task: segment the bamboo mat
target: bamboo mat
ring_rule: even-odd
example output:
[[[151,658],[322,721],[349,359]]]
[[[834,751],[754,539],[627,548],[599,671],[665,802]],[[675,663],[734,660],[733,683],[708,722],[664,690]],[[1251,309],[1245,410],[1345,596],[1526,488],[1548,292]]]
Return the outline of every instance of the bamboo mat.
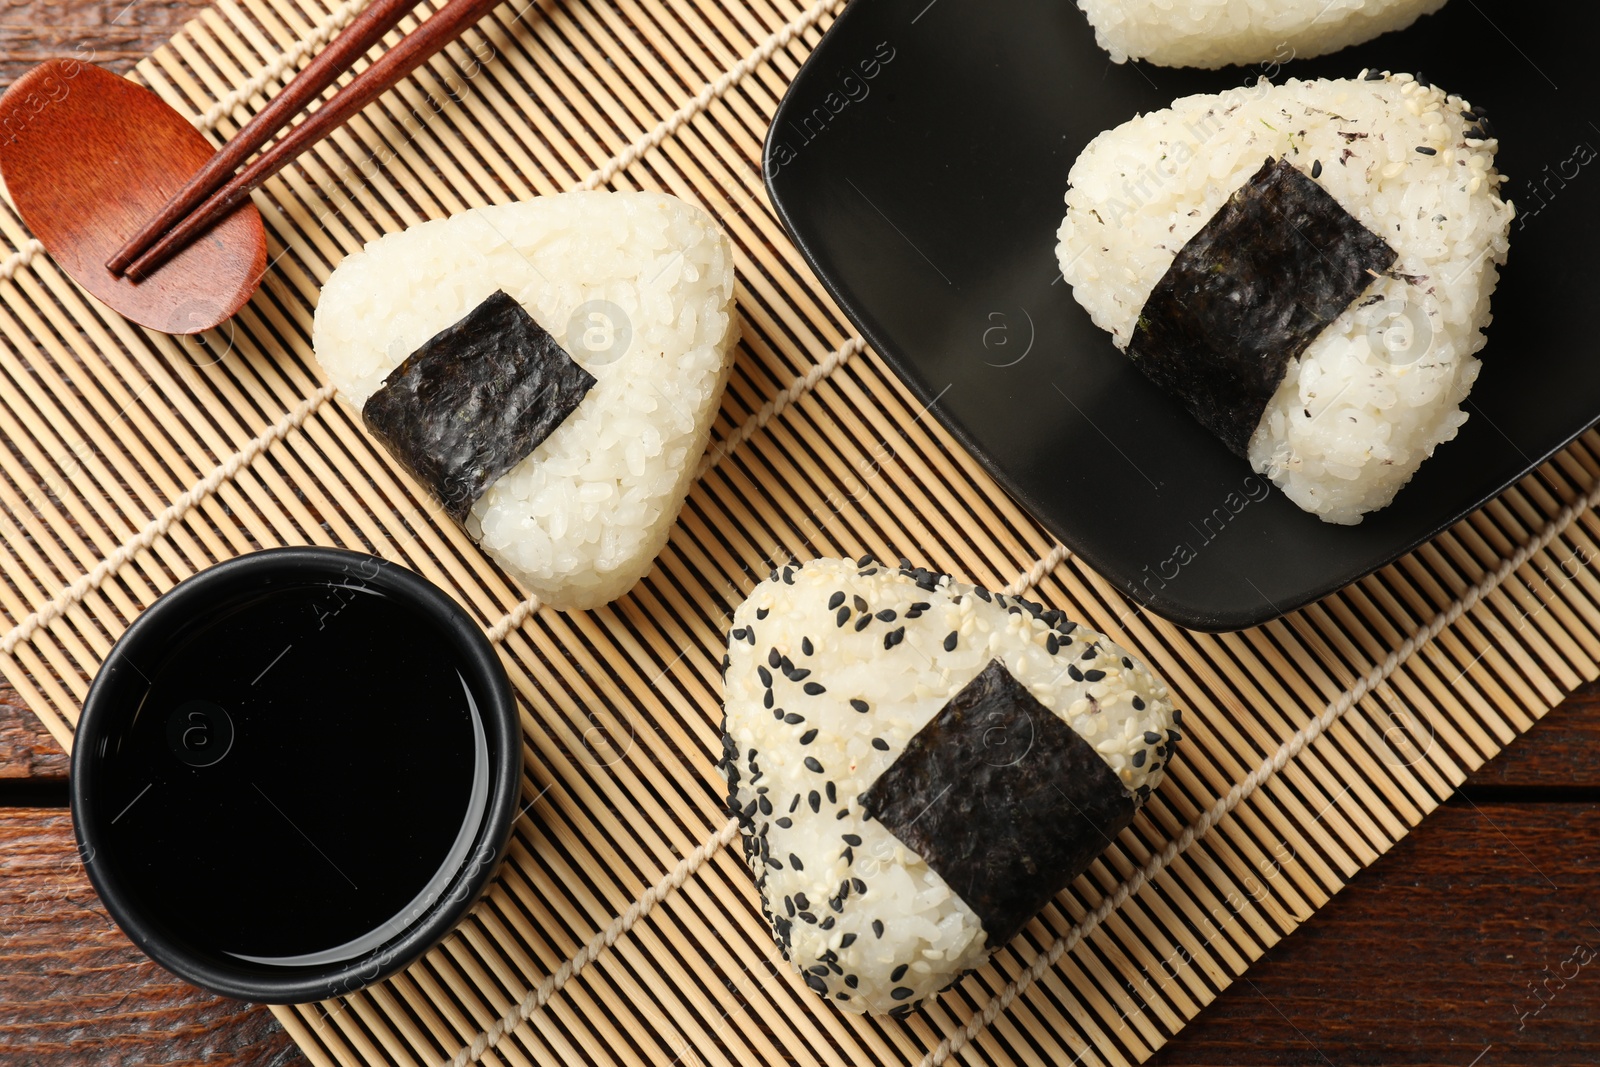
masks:
[[[316,543],[367,550],[412,567],[455,594],[499,644],[519,698],[525,731],[524,813],[503,872],[462,928],[410,970],[357,996],[277,1011],[313,1064],[670,1064],[1138,1063],[1453,791],[1453,787],[1596,670],[1600,654],[1597,495],[1600,437],[1592,432],[1495,503],[1395,566],[1281,622],[1230,636],[1191,634],[1138,611],[1048,538],[910,397],[823,294],[775,219],[760,184],[759,147],[777,99],[837,9],[834,0],[546,0],[521,8],[513,1],[257,194],[275,263],[259,296],[232,322],[196,341],[149,334],[106,312],[68,282],[8,209],[0,206],[0,599],[3,673],[65,745],[95,666],[130,620],[165,589],[213,562],[264,546]],[[905,1023],[844,1016],[810,993],[776,956],[720,804],[718,665],[727,615],[775,559],[872,550],[1032,594],[1139,650],[1173,686],[1191,735],[1160,793],[1106,854],[989,965]],[[570,616],[536,608],[422,498],[318,378],[308,335],[318,287],[341,257],[378,234],[461,209],[580,186],[663,189],[707,207],[737,246],[742,347],[699,479],[659,565],[631,595],[603,610]],[[220,141],[358,9],[308,0],[223,0],[137,69],[137,76]]]

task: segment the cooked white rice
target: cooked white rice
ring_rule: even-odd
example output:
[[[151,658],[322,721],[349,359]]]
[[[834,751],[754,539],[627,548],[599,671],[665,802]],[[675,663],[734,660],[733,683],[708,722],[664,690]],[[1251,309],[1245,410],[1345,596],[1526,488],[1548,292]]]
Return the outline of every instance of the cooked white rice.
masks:
[[[1215,68],[1237,64],[1276,63],[1330,53],[1410,25],[1419,17],[1439,10],[1447,0],[1077,0],[1096,32],[1097,41],[1119,64],[1132,57],[1161,65]]]
[[[1499,265],[1505,263],[1513,207],[1497,193],[1504,178],[1493,168],[1497,140],[1468,138],[1470,104],[1404,74],[1357,80],[1300,82],[1188,97],[1098,136],[1074,164],[1056,253],[1075,297],[1125,350],[1147,297],[1186,243],[1269,157],[1286,157],[1308,174],[1320,163],[1317,180],[1342,206],[1399,253],[1391,277],[1380,280],[1326,329],[1288,371],[1249,443],[1249,461],[1301,507],[1331,522],[1351,524],[1388,503],[1438,445],[1453,438],[1468,416],[1460,408],[1478,374]]]
[[[736,336],[733,303],[734,269],[730,243],[707,213],[669,195],[641,192],[578,192],[468,211],[380,238],[344,261],[324,285],[314,323],[316,357],[349,403],[358,410],[392,370],[433,335],[455,323],[498,288],[510,294],[598,380],[576,410],[522,462],[489,486],[466,520],[467,531],[504,567],[549,606],[569,610],[594,607],[621,596],[645,574],[667,538],[702,454],[729,370]]]
[[[746,848],[777,943],[812,988],[850,1012],[907,1012],[992,953],[978,917],[938,874],[860,808],[857,798],[899,758],[909,741],[994,658],[1091,744],[1140,803],[1161,781],[1178,719],[1163,683],[1107,638],[1018,598],[982,592],[942,575],[862,561],[821,559],[780,571],[756,588],[734,616],[725,668],[724,770],[746,825]],[[903,638],[886,650],[886,636],[903,626]],[[861,618],[895,612],[857,627]],[[821,774],[804,762],[817,759]]]

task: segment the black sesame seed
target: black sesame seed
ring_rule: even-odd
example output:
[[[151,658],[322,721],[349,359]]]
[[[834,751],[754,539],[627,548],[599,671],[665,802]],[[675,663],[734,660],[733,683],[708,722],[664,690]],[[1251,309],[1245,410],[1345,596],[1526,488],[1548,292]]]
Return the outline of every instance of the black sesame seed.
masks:
[[[825,793],[830,804],[837,803],[837,790],[834,781],[828,781],[825,786]]]
[[[905,629],[903,626],[891,631],[885,635],[884,646],[886,650],[891,649],[903,641],[905,634]]]
[[[758,805],[762,815],[767,816],[771,816],[773,812],[773,807],[767,796],[763,795],[758,797]]]
[[[1106,671],[1098,669],[1092,669],[1083,673],[1083,679],[1088,682],[1096,682],[1102,680],[1106,677]]]
[[[808,795],[807,800],[812,811],[815,813],[820,813],[821,795],[817,790],[811,790]]]
[[[1074,681],[1080,682],[1084,680],[1084,673],[1074,664],[1069,664],[1067,670],[1069,677]]]
[[[826,691],[825,687],[819,683],[815,682],[806,682],[803,688],[805,694],[811,696],[816,696],[820,695]]]
[[[801,861],[796,855],[791,853],[788,857],[789,862],[792,868],[797,871],[800,871],[804,869]]]
[[[881,938],[883,936],[885,928],[884,923],[880,920],[875,920],[870,924],[876,938]]]
[[[731,658],[729,655],[725,654],[722,660],[722,674],[725,679],[727,671],[731,665]]]
[[[866,883],[858,877],[852,877],[849,881],[854,892],[858,895],[864,894],[867,889]]]
[[[793,897],[801,910],[809,910],[810,904],[808,897],[804,892],[797,892]]]
[[[1147,731],[1142,735],[1146,744],[1153,745],[1159,744],[1162,740],[1162,734],[1152,731]]]
[[[875,617],[880,621],[888,623],[895,620],[897,616],[896,610],[891,609],[884,609],[876,613]]]
[[[757,642],[755,633],[753,627],[746,629],[746,640],[751,646],[755,646]]]
[[[884,739],[880,737],[872,738],[871,746],[875,749],[881,751],[889,751],[890,747],[889,743]]]
[[[785,713],[782,708],[772,710],[776,721],[782,721]]]
[[[730,636],[733,640],[744,640],[746,631],[745,628],[741,627],[731,631]]]
[[[1090,661],[1096,659],[1099,653],[1098,647],[1094,644],[1090,644],[1085,649],[1080,658],[1085,661]]]
[[[851,988],[856,988],[859,983],[859,977],[853,974],[849,974],[844,977],[844,981],[847,986]],[[847,939],[854,937],[856,935],[850,934],[844,935]],[[845,944],[850,942],[847,940]]]
[[[841,809],[836,816],[836,821],[846,819],[850,814],[849,809]]]
[[[1147,750],[1141,749],[1134,753],[1132,761],[1133,767],[1143,767],[1147,754]]]
[[[857,938],[858,935],[854,932],[849,932],[842,935],[840,946],[841,949],[845,949],[851,946]],[[849,982],[848,977],[845,981]]]
[[[817,919],[815,915],[808,911],[802,911],[798,917],[803,921],[809,924],[815,925],[817,923]]]
[[[788,725],[795,725],[804,721],[804,716],[796,713],[789,713],[784,716],[783,721]]]
[[[1176,707],[1173,711],[1173,722],[1181,724],[1182,722],[1182,718],[1183,714],[1182,709]]]
[[[801,647],[802,654],[806,656],[810,656],[814,654],[814,644],[808,636],[802,638]]]
[[[854,628],[857,633],[863,630],[873,621],[872,615],[863,615],[858,619]]]
[[[764,666],[758,666],[757,670],[759,679],[764,687],[769,688],[773,685],[773,674]]]
[[[772,709],[775,702],[775,696],[772,690],[768,687],[763,696],[763,706],[768,709]]]
[[[801,796],[797,793],[793,798],[790,806],[788,810],[791,814],[797,810],[801,800]]]
[[[835,924],[835,917],[829,916],[821,923],[819,928],[823,930],[830,930]],[[836,974],[843,974],[842,969],[835,965],[830,964],[830,969]]]
[[[913,995],[913,990],[907,987],[895,987],[891,992],[891,997],[896,1000],[905,1000]]]
[[[853,864],[853,849],[848,846],[842,851],[841,856],[844,860],[847,866]]]
[[[846,597],[844,591],[837,591],[829,598],[828,605],[829,610],[835,610],[844,603]]]
[[[850,616],[850,609],[847,607],[840,607],[837,612],[836,619],[836,625],[841,628],[846,624]]]
[[[1145,703],[1142,698],[1138,696],[1134,696],[1132,703],[1133,708],[1137,711],[1141,711],[1145,709]]]
[[[1320,178],[1322,171],[1322,165],[1320,160],[1314,162],[1311,172],[1311,177],[1314,179]]]
[[[823,773],[823,765],[814,757],[807,756],[803,762],[807,769],[815,773]]]
[[[1415,151],[1420,154],[1427,156],[1437,156],[1437,150],[1431,147],[1425,146],[1416,146]]]
[[[1383,72],[1374,70],[1368,73],[1368,74],[1364,80],[1371,82],[1384,80],[1385,76]]]
[[[1052,633],[1047,635],[1046,642],[1046,649],[1048,653],[1053,656],[1057,654],[1060,646],[1059,641],[1055,634]]]
[[[1121,661],[1125,669],[1132,670],[1134,665],[1129,657],[1124,656]]]
[[[854,698],[849,702],[853,709],[860,713],[866,714],[870,709],[870,705],[865,700],[858,698]]]
[[[783,865],[781,861],[773,857],[769,856],[766,859],[766,863],[773,868],[779,870],[783,869]]]
[[[827,995],[828,989],[826,982],[821,978],[807,972],[805,979],[806,984],[816,992],[823,995]]]
[[[943,647],[946,652],[952,652],[956,649],[959,637],[958,631],[952,631],[944,640]]]
[[[987,603],[993,603],[991,595],[987,590],[981,587],[974,587],[974,594]]]
[[[780,828],[787,829],[792,827],[792,819],[786,816],[777,818],[776,823]]]
[[[782,656],[775,647],[769,650],[769,654],[767,660],[769,666],[773,669],[778,669],[782,661]]]
[[[891,973],[890,978],[891,982],[897,982],[902,979],[909,969],[909,964],[902,963],[895,968]]]
[[[859,846],[863,843],[862,838],[858,835],[852,833],[842,835],[842,840],[847,844],[853,846]]]
[[[876,562],[876,558],[873,553],[867,552],[856,561],[857,567],[865,567]]]
[[[859,595],[854,595],[852,601],[853,605],[858,612],[866,613],[870,610],[869,605],[865,598]]]
[[[788,672],[788,676],[791,682],[800,683],[810,676],[811,670],[807,668],[791,669]]]

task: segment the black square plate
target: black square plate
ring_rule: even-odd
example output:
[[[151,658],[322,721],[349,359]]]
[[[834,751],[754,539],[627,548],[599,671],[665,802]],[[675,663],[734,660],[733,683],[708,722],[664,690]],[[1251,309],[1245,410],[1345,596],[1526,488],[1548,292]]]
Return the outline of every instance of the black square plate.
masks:
[[[1590,53],[1600,32],[1600,11],[1592,4],[1457,0],[1406,30],[1327,57],[1286,63],[1277,78],[1354,77],[1364,67],[1420,72],[1490,112],[1503,147],[1497,161],[1519,210],[1466,427],[1427,463],[1391,506],[1354,527],[1327,525],[1295,507],[1146,381],[1079,307],[1059,275],[1054,250],[1069,169],[1086,142],[1102,131],[1189,94],[1219,92],[1255,79],[1260,67],[1203,72],[1111,62],[1072,0],[852,0],[806,63],[776,114],[766,146],[767,187],[784,222],[824,284],[878,350],[1013,495],[1068,546],[1126,594],[1182,626],[1227,631],[1264,622],[1328,594],[1404,554],[1498,494],[1600,418],[1600,363],[1588,313],[1596,304],[1595,240],[1600,237],[1599,66]]]

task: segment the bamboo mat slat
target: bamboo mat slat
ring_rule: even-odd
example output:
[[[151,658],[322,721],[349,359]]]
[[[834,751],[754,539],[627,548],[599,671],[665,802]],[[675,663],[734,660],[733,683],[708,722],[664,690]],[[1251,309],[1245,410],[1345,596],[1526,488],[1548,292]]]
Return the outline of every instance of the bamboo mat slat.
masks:
[[[1142,612],[1064,550],[1003,493],[859,338],[810,275],[773,213],[760,179],[760,144],[783,89],[841,6],[840,0],[513,0],[257,193],[274,265],[261,291],[234,321],[196,340],[150,334],[107,312],[59,272],[6,204],[0,211],[0,669],[65,746],[96,666],[131,620],[167,588],[214,562],[264,546],[325,543],[370,551],[412,567],[454,594],[501,648],[525,726],[523,813],[503,872],[462,927],[414,967],[366,992],[276,1012],[311,1061],[321,1065],[557,1064],[1139,1063],[1577,684],[1600,674],[1600,435],[1592,431],[1482,511],[1391,567],[1296,615],[1243,634],[1195,635]],[[720,650],[730,612],[775,561],[868,551],[915,560],[989,586],[1025,590],[1140,651],[1173,686],[1190,738],[1161,791],[1108,851],[989,964],[916,1017],[900,1022],[843,1016],[810,993],[777,956],[719,803]],[[342,257],[380,234],[467,208],[579,187],[664,190],[707,207],[735,242],[742,345],[706,458],[668,547],[637,590],[600,611],[565,616],[532,605],[409,481],[319,377],[308,338],[318,288]],[[222,0],[136,69],[136,75],[220,144],[360,9],[362,0]]]

